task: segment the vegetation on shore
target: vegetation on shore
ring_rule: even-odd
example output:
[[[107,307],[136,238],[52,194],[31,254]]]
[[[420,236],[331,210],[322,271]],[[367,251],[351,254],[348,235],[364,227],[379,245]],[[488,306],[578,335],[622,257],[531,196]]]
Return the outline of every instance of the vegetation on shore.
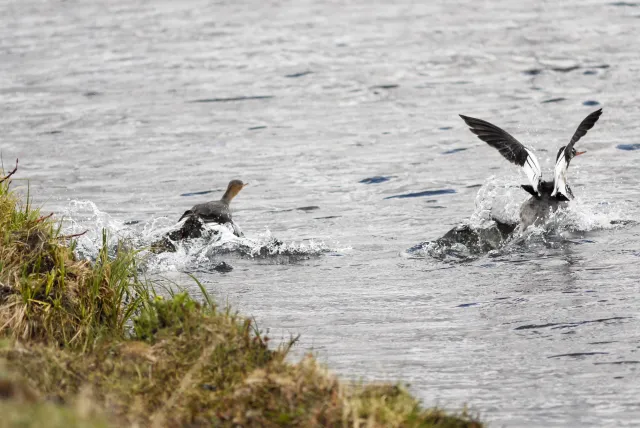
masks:
[[[161,427],[172,426],[362,426],[481,427],[481,423],[466,414],[450,415],[438,409],[424,409],[401,385],[381,384],[350,384],[339,380],[310,356],[295,364],[285,359],[295,340],[276,346],[269,346],[269,339],[248,319],[216,305],[203,290],[202,303],[185,293],[176,293],[164,298],[155,293],[153,285],[138,275],[135,252],[120,247],[112,254],[107,247],[106,238],[95,262],[80,260],[74,255],[74,236],[63,236],[59,223],[50,216],[44,216],[10,189],[10,180],[0,176],[0,367],[0,426],[98,427],[125,426]]]

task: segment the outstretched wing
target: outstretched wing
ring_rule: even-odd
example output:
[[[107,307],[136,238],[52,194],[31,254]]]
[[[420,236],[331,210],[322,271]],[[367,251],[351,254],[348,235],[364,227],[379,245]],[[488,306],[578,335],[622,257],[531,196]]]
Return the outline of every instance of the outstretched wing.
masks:
[[[567,182],[566,174],[568,167],[565,156],[560,156],[556,164],[554,172],[554,189],[550,196],[555,196],[558,200],[565,201],[569,201],[575,198],[574,197],[573,193]]]
[[[498,150],[507,160],[523,168],[535,192],[539,194],[539,186],[541,179],[541,170],[539,162],[533,153],[508,133],[500,128],[490,123],[483,120],[460,115],[460,116],[470,128],[471,132],[477,135],[479,138]]]
[[[567,183],[567,178],[566,176],[570,161],[571,161],[573,148],[576,142],[588,132],[596,123],[602,113],[602,109],[600,109],[588,115],[580,124],[578,128],[575,132],[569,144],[563,148],[557,157],[554,173],[554,189],[551,196],[555,196],[561,194],[569,200],[573,198],[573,194]]]
[[[598,120],[602,112],[602,107],[596,111],[590,114],[582,121],[571,139],[570,143],[566,147],[564,153],[568,163],[571,157],[569,157],[575,143],[582,137],[593,127]]]
[[[567,154],[567,150],[565,147],[564,151],[557,159],[554,171],[554,189],[550,196],[556,196],[560,194],[567,198],[567,200],[573,199],[573,196],[568,189],[567,180],[566,175],[569,163],[567,159],[570,159]]]

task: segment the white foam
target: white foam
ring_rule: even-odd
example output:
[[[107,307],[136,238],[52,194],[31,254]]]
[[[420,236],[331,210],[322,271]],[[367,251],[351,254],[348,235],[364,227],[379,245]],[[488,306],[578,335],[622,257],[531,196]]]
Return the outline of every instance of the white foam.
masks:
[[[123,223],[114,219],[108,214],[99,210],[97,206],[91,201],[75,201],[71,201],[63,213],[63,225],[64,233],[68,235],[73,234],[83,234],[76,238],[77,242],[76,251],[80,257],[88,259],[95,259],[102,244],[102,231],[107,230],[108,242],[109,246],[115,246],[119,240],[129,240],[133,238],[130,232]]]
[[[542,242],[547,242],[551,236],[562,239],[567,232],[585,232],[619,227],[627,221],[632,220],[628,214],[632,209],[624,202],[609,202],[578,196],[565,207],[552,214],[543,225],[531,226],[520,234],[518,227],[510,239],[506,240],[498,251],[507,251],[520,245],[534,246]],[[515,179],[511,177],[497,178],[493,176],[488,178],[477,193],[475,201],[476,207],[469,220],[463,221],[459,225],[467,225],[478,232],[478,239],[482,239],[480,229],[486,229],[494,225],[494,220],[510,224],[518,223],[520,206],[531,196],[519,186],[513,184]],[[466,260],[482,254],[472,254],[469,248],[460,243],[452,243],[433,240],[418,245],[408,250],[407,255],[414,257],[431,257],[442,260]]]
[[[496,178],[495,176],[490,176],[478,191],[475,201],[475,209],[468,222],[474,227],[486,227],[494,220],[498,220],[504,223],[515,223],[519,222],[519,210],[521,205],[527,198],[528,194],[519,186],[513,185],[515,179],[507,177]]]
[[[177,227],[177,223],[166,217],[156,217],[146,221],[128,225],[103,212],[92,201],[71,201],[64,213],[63,227],[66,234],[86,233],[78,237],[76,251],[81,258],[95,259],[102,244],[102,234],[104,229],[107,233],[109,246],[115,248],[119,242],[124,242],[127,246],[140,250],[145,270],[155,273],[201,267],[210,265],[222,255],[228,255],[247,258],[277,258],[279,262],[293,261],[331,251],[323,242],[284,242],[275,238],[268,229],[261,233],[256,237],[237,237],[226,225],[206,224],[203,231],[203,237],[174,243],[176,251],[154,254],[148,250],[151,244],[159,240]]]
[[[594,230],[614,228],[619,223],[632,219],[626,213],[630,211],[625,202],[611,202],[592,199],[582,196],[578,196],[570,202],[566,208],[559,209],[556,213],[552,214],[546,223],[544,229],[549,230],[567,230],[584,232]],[[513,184],[516,179],[512,177],[503,177],[497,178],[493,176],[488,178],[478,191],[475,202],[476,207],[469,220],[470,224],[474,227],[487,227],[493,219],[505,223],[518,223],[520,206],[531,196],[519,186]]]

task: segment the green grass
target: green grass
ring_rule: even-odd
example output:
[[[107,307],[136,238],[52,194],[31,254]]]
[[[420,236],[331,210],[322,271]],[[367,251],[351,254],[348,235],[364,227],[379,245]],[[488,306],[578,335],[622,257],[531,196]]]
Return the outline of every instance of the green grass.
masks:
[[[0,401],[0,413],[3,417],[0,421],[0,428],[9,427],[28,427],[39,428],[43,427],[52,428],[107,428],[109,425],[104,417],[99,417],[92,415],[84,415],[81,407],[75,407],[61,406],[50,403],[28,404]]]
[[[135,253],[118,248],[115,258],[109,258],[106,233],[103,237],[103,246],[95,263],[79,260],[74,255],[72,246],[67,245],[69,238],[60,234],[60,225],[49,217],[42,217],[38,209],[34,209],[28,201],[22,205],[16,194],[9,190],[9,182],[5,181],[0,186],[0,333],[18,339],[54,343],[67,348],[78,348],[87,349],[102,338],[123,338],[126,332],[125,327],[132,317],[151,297],[150,287],[137,276]]]
[[[102,248],[95,263],[78,260],[73,253],[73,241],[61,235],[59,223],[45,216],[11,191],[8,180],[0,184],[0,411],[0,427],[34,426],[132,426],[153,427],[176,426],[240,426],[273,427],[280,426],[419,427],[481,427],[480,422],[464,413],[453,415],[437,409],[426,409],[400,385],[348,383],[341,381],[309,355],[297,363],[289,363],[287,355],[296,338],[273,347],[252,321],[225,308],[218,307],[195,277],[203,297],[201,303],[182,291],[164,298],[156,294],[152,284],[137,275],[136,253],[121,246],[110,257],[104,235]]]

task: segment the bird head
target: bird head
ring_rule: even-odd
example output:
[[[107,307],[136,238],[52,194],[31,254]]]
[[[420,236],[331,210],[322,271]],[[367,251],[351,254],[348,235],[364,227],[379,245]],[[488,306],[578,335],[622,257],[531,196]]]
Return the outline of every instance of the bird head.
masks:
[[[576,149],[572,147],[570,152],[568,154],[565,154],[567,161],[569,161],[575,157],[583,154],[587,152],[585,151],[581,151],[579,152],[575,150]],[[565,152],[566,146],[564,146],[559,149],[556,159],[556,163],[562,154],[566,153]]]
[[[246,186],[249,184],[247,183],[243,183],[241,180],[235,179],[229,182],[227,189],[223,197],[223,199],[229,202]]]
[[[571,158],[581,155],[587,152],[585,151],[576,151],[575,148],[572,148],[571,154]]]

